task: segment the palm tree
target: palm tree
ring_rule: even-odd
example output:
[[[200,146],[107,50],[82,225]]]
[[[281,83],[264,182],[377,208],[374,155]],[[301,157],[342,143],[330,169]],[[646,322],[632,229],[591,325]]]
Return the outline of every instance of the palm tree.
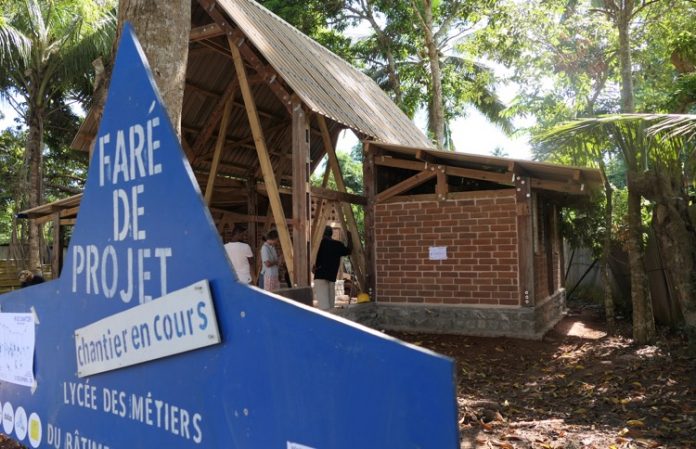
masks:
[[[106,5],[102,6],[91,0],[26,0],[0,6],[0,93],[16,109],[27,128],[25,159],[28,173],[24,181],[26,195],[24,207],[36,207],[42,202],[43,190],[42,166],[45,126],[52,114],[60,114],[67,102],[89,89],[86,85],[93,60],[110,52],[115,29],[115,18]],[[40,267],[39,252],[39,227],[33,223],[29,227],[29,245],[28,268],[33,269]]]
[[[683,314],[687,331],[692,342],[696,344],[696,300],[693,294],[696,289],[696,227],[690,214],[689,209],[696,184],[696,115],[642,114],[622,114],[585,119],[563,124],[542,136],[541,140],[548,144],[586,150],[590,141],[593,148],[600,147],[606,152],[612,151],[620,155],[626,162],[629,194],[647,199],[653,203],[653,226],[664,256],[667,269],[673,280],[675,293]],[[638,343],[646,343],[654,339],[655,334],[651,300],[648,292],[643,257],[643,235],[640,205],[637,210],[629,209],[629,258],[631,262],[631,279],[634,337]]]

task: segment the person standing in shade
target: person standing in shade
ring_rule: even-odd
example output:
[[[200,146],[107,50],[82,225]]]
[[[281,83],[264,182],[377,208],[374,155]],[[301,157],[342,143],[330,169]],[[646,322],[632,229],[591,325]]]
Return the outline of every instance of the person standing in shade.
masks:
[[[253,257],[253,253],[251,247],[245,242],[246,238],[246,229],[235,224],[230,241],[224,245],[228,257],[232,263],[238,282],[249,285],[252,281],[251,270],[251,265]]]
[[[262,267],[260,276],[262,280],[260,287],[267,291],[275,291],[280,288],[279,275],[279,258],[275,246],[279,238],[277,230],[272,230],[268,232],[265,241],[261,248],[261,255]]]
[[[19,279],[21,286],[20,288],[23,288],[42,283],[46,280],[40,275],[28,270],[22,270],[19,275]]]
[[[332,238],[333,230],[330,226],[326,226],[324,232],[317,255],[314,271],[314,288],[318,303],[318,309],[327,310],[333,308],[335,304],[335,283],[337,278],[341,257],[351,255],[352,249],[350,234],[348,236],[348,246]]]

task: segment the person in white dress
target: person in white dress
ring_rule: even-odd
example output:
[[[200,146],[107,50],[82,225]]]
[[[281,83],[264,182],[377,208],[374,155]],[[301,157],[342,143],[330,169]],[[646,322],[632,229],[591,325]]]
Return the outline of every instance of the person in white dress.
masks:
[[[248,285],[252,283],[251,268],[253,260],[253,253],[251,247],[245,242],[246,238],[246,230],[239,225],[235,225],[229,242],[224,245],[225,250],[231,262],[237,277],[238,282]]]

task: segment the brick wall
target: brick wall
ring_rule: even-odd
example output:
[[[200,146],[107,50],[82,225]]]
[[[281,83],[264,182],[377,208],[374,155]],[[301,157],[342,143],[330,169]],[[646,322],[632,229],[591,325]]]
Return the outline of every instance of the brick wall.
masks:
[[[378,302],[514,306],[519,305],[515,194],[514,190],[504,190],[471,192],[452,194],[454,199],[439,202],[431,195],[410,197],[408,201],[377,204],[375,211],[375,234],[377,286],[376,298]],[[430,246],[447,246],[448,260],[429,261]]]

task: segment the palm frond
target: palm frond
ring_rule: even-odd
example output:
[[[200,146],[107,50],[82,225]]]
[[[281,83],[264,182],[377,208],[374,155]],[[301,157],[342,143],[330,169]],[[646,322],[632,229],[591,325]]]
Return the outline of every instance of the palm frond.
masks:
[[[31,40],[23,33],[18,29],[8,23],[0,22],[0,64],[4,67],[15,66],[19,63],[25,64],[30,57],[32,46]]]

